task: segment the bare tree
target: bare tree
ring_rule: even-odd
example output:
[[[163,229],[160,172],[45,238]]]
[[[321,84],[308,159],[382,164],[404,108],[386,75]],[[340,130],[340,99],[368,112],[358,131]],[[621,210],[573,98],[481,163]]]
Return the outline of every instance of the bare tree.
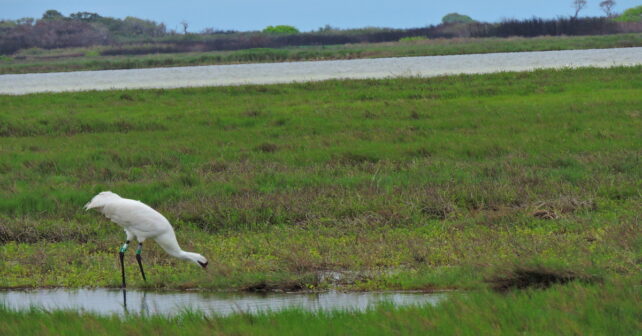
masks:
[[[185,20],[181,21],[180,23],[183,27],[184,34],[187,34],[187,29],[189,25],[187,21]]]
[[[580,11],[587,5],[587,1],[585,0],[573,0],[572,5],[572,6],[575,10],[575,13],[573,17],[574,18],[576,19],[578,16]]]
[[[612,17],[613,15],[612,9],[616,4],[617,3],[613,0],[604,0],[599,4],[602,9],[608,17]]]

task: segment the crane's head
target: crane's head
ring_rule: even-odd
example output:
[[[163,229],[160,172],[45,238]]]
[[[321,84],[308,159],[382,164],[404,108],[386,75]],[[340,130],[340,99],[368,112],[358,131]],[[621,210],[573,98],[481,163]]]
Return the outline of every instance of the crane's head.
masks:
[[[197,260],[197,263],[204,269],[206,269],[208,264],[208,260],[202,256],[200,257],[202,258],[201,260]]]
[[[203,268],[204,269],[206,268],[208,264],[208,260],[203,256],[201,254],[189,252],[183,252],[183,258],[191,261],[197,264]]]

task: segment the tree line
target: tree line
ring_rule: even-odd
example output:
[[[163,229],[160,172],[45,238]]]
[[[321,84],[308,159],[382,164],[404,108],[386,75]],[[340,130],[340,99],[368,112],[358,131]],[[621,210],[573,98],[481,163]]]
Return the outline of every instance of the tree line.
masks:
[[[631,32],[642,32],[642,18],[638,19],[642,6],[632,8],[616,18],[612,11],[613,1],[603,1],[606,16],[579,18],[578,13],[587,3],[583,0],[573,1],[576,10],[574,16],[549,19],[506,20],[496,23],[477,22],[468,16],[456,13],[447,14],[439,25],[410,29],[371,28],[342,30],[327,25],[314,32],[301,33],[293,26],[270,26],[259,32],[218,31],[206,29],[199,33],[187,33],[188,23],[183,21],[183,35],[167,29],[164,24],[133,17],[121,19],[102,16],[96,13],[80,12],[66,16],[55,10],[47,10],[40,19],[29,18],[0,21],[0,54],[10,54],[22,49],[36,47],[46,49],[100,45],[112,45],[100,53],[105,55],[188,52],[187,51],[233,50],[253,48],[274,48],[301,45],[323,45],[353,43],[370,43],[396,41],[402,38],[420,36],[429,38],[534,36],[551,35],[595,35]]]
[[[15,20],[6,20],[0,21],[0,52],[4,54],[11,53],[21,49],[35,47],[47,49],[96,45],[103,45],[130,40],[153,39],[167,35],[167,30],[164,24],[133,17],[127,17],[123,19],[102,16],[96,13],[86,12],[78,12],[65,16],[57,10],[47,10],[40,19],[26,18]]]

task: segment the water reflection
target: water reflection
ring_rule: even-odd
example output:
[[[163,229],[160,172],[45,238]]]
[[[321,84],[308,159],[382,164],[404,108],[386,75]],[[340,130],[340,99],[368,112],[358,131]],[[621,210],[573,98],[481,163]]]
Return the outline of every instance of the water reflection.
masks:
[[[446,294],[404,293],[385,292],[347,293],[334,291],[319,293],[269,293],[265,294],[243,293],[181,292],[152,292],[133,290],[105,289],[39,289],[26,291],[0,291],[0,303],[12,309],[25,309],[36,307],[47,310],[65,309],[109,315],[114,314],[124,315],[130,313],[147,315],[154,314],[172,315],[188,310],[198,310],[209,314],[228,315],[236,312],[253,313],[264,311],[277,311],[293,307],[298,307],[309,311],[330,310],[364,310],[378,303],[388,302],[398,306],[424,304],[436,304],[445,298]]]
[[[123,297],[123,308],[125,313],[127,313],[127,292],[125,288],[122,289]]]

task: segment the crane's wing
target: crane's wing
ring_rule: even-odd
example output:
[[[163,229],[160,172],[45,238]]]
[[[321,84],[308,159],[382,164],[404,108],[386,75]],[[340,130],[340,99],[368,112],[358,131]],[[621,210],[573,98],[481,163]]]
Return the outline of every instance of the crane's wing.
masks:
[[[147,205],[139,201],[121,198],[113,201],[105,205],[101,210],[107,218],[129,230],[145,233],[147,237],[152,237],[157,236],[171,230],[171,226],[168,220],[161,214]]]

